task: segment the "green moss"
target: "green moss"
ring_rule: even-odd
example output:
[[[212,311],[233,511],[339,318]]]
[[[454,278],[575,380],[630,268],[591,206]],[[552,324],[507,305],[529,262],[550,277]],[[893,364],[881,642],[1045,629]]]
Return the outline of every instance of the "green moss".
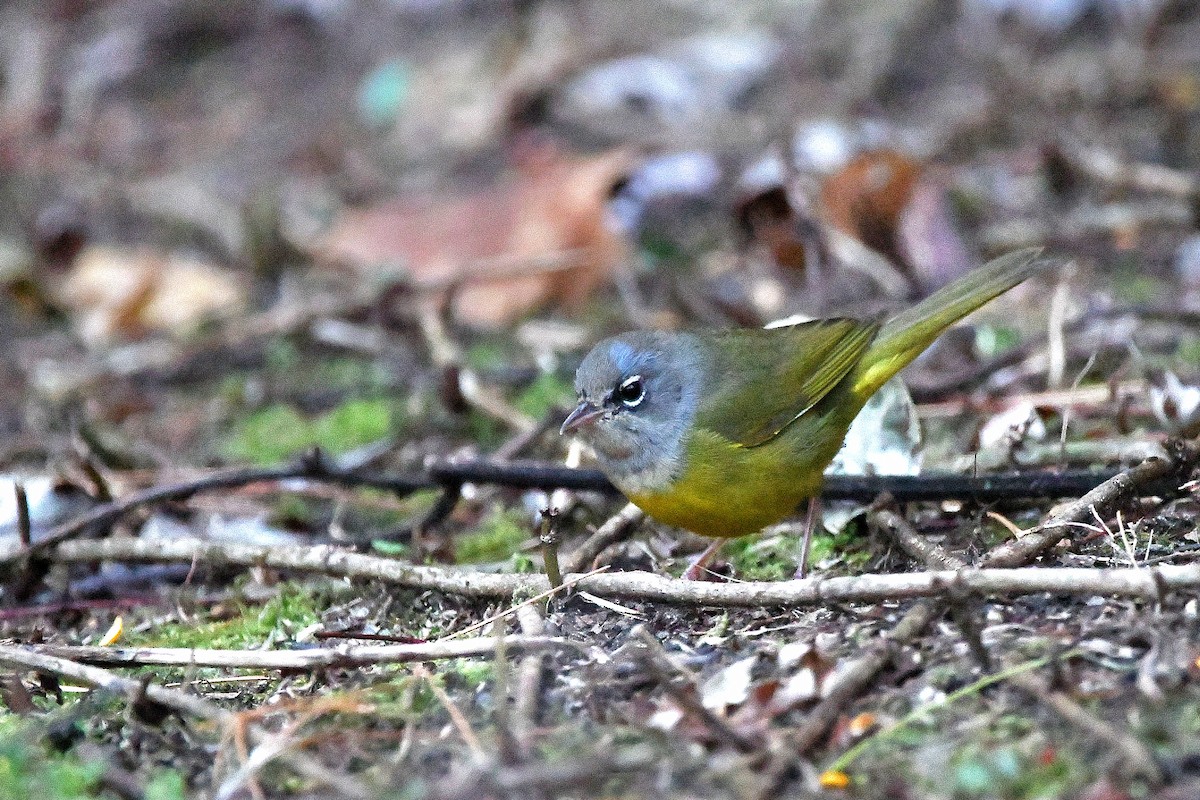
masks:
[[[496,369],[507,363],[508,356],[503,346],[498,342],[485,342],[472,345],[465,353],[464,358],[466,366],[479,370]]]
[[[548,373],[542,373],[517,397],[514,403],[515,408],[530,417],[536,419],[541,419],[554,409],[568,405],[574,396],[573,385],[561,377]]]
[[[105,769],[104,763],[83,763],[72,754],[55,753],[37,745],[34,740],[36,729],[15,716],[0,715],[0,797],[7,798],[35,797],[39,800],[71,800],[98,796],[98,781]]]
[[[1066,796],[1069,790],[1082,782],[1082,776],[1074,774],[1083,762],[1065,757],[1048,744],[1032,747],[1025,743],[1012,743],[998,746],[990,741],[970,744],[958,752],[951,761],[951,771],[953,790],[956,797],[973,798],[989,798],[998,797],[1015,800],[1039,800]],[[1028,737],[1027,742],[1038,741],[1042,737]]]
[[[467,425],[469,433],[473,441],[486,450],[493,449],[503,443],[505,436],[505,432],[499,421],[476,410],[472,409],[468,414]]]
[[[324,604],[324,599],[296,585],[284,585],[278,594],[259,608],[243,608],[241,613],[231,619],[207,622],[169,623],[157,626],[148,631],[129,634],[122,642],[128,646],[189,647],[215,649],[244,649],[260,646],[272,633],[287,639],[296,632],[316,622],[319,618],[318,608]]]
[[[796,571],[799,542],[792,537],[778,536],[766,539],[756,536],[746,536],[728,541],[723,549],[738,578],[746,580],[777,581],[792,578]]]
[[[975,347],[982,358],[991,358],[997,356],[1016,347],[1020,342],[1020,334],[1016,329],[1004,326],[990,325],[980,325],[975,331]]]
[[[150,780],[145,789],[145,800],[182,800],[187,797],[184,778],[179,772],[171,771],[162,771]]]
[[[449,689],[455,689],[461,687],[474,691],[493,678],[494,670],[494,664],[491,660],[453,659],[445,664],[440,674]]]
[[[317,446],[330,453],[340,454],[383,438],[394,428],[395,416],[391,402],[383,399],[367,400],[358,399],[349,401],[314,419],[305,418],[290,406],[278,404],[257,411],[244,420],[224,449],[228,458],[263,465],[276,464],[310,447]]]
[[[852,524],[835,534],[829,534],[822,529],[813,535],[809,563],[814,564],[835,557],[840,557],[847,566],[857,569],[863,567],[870,560],[870,552],[863,546],[868,539],[858,535],[857,526]]]
[[[1195,366],[1200,366],[1200,336],[1193,334],[1184,334],[1181,338],[1178,346],[1176,350],[1175,357],[1184,363]]]
[[[350,400],[318,417],[312,424],[314,443],[331,452],[344,452],[384,438],[392,428],[393,412],[389,402],[378,400]]]
[[[460,537],[455,546],[455,559],[457,563],[488,563],[502,561],[515,554],[531,537],[530,527],[523,523],[523,516],[519,512],[511,511],[495,511],[482,521],[476,530]]]
[[[1120,300],[1133,304],[1140,304],[1151,303],[1157,298],[1162,284],[1156,279],[1135,268],[1120,271],[1113,275],[1111,283],[1114,293]]]

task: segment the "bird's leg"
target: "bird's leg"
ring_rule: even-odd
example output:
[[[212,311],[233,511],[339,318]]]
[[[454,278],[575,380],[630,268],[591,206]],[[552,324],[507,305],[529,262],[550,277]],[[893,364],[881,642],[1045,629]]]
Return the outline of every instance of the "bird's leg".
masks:
[[[702,579],[708,565],[720,550],[723,545],[725,540],[721,539],[714,539],[705,549],[701,554],[694,559],[682,575],[683,580],[700,580]]]
[[[808,499],[800,557],[795,576],[798,580],[806,577],[812,539],[815,530],[821,519],[821,506],[819,497],[813,497]]]

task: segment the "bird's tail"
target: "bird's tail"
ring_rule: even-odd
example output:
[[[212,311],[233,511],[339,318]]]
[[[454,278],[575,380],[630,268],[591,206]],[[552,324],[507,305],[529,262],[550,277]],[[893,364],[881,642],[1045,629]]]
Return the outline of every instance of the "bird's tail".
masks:
[[[1040,249],[1023,249],[1002,256],[952,282],[918,304],[896,316],[885,324],[859,363],[853,387],[854,393],[865,401],[889,379],[926,349],[948,327],[971,312],[1050,265],[1051,261],[1039,259]]]

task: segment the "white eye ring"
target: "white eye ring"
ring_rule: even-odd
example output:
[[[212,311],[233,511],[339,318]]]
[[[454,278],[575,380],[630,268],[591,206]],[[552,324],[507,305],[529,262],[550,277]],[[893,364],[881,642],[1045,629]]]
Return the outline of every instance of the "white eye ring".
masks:
[[[645,391],[643,379],[640,375],[633,375],[620,383],[615,393],[618,400],[627,408],[634,408],[641,404],[645,397]]]

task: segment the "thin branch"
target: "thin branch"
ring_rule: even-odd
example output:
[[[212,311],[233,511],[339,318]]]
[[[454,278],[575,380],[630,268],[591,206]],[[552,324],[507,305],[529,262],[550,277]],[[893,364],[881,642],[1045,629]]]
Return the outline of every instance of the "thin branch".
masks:
[[[950,586],[987,595],[1016,596],[1045,592],[1066,595],[1100,595],[1158,599],[1160,590],[1183,591],[1200,589],[1200,564],[1100,570],[1092,568],[977,568],[896,574],[820,577],[783,581],[720,583],[680,580],[640,571],[565,577],[565,583],[603,598],[715,607],[785,608],[843,603],[870,603],[946,595]],[[58,562],[120,561],[150,563],[201,563],[219,566],[259,566],[361,580],[375,580],[407,588],[444,592],[469,598],[504,599],[553,591],[544,575],[497,574],[402,563],[394,560],[338,550],[327,546],[298,547],[262,546],[191,540],[154,541],[113,539],[64,542],[51,555]]]
[[[643,511],[632,503],[628,503],[615,515],[608,520],[564,559],[563,568],[570,572],[579,572],[589,568],[594,561],[606,548],[629,537],[646,516]]]
[[[472,639],[446,640],[425,643],[277,651],[201,649],[193,648],[136,648],[42,645],[33,647],[32,651],[69,659],[85,664],[133,667],[159,665],[249,669],[308,670],[320,668],[348,668],[382,664],[432,661],[442,659],[493,655],[497,644],[496,637],[480,637]],[[506,638],[506,646],[520,652],[543,650],[572,645],[568,640],[543,636],[516,636]]]
[[[1097,718],[1063,692],[1052,690],[1043,680],[1028,674],[1010,676],[1009,681],[1028,694],[1041,704],[1050,708],[1064,720],[1092,738],[1112,748],[1121,758],[1129,772],[1145,779],[1155,785],[1161,784],[1164,778],[1162,770],[1151,751],[1134,737]]]
[[[1200,458],[1200,446],[1196,442],[1181,442],[1169,443],[1170,457],[1151,459],[1117,474],[1053,515],[1023,537],[994,549],[981,560],[981,567],[1008,567],[1029,562],[1063,538],[1071,524],[1089,520],[1096,514],[1106,516],[1128,501],[1150,488],[1165,485],[1175,488],[1183,482],[1186,473],[1195,466]]]
[[[315,452],[295,464],[280,467],[241,469],[212,473],[187,481],[152,487],[99,506],[43,534],[27,548],[17,541],[0,546],[0,567],[84,534],[113,524],[124,515],[142,507],[187,499],[197,494],[261,483],[300,479],[357,487],[384,489],[402,497],[420,490],[442,488],[445,492],[422,524],[436,523],[446,516],[460,497],[457,490],[463,483],[490,483],[516,488],[560,488],[617,493],[601,472],[533,462],[499,462],[481,461],[435,464],[424,474],[398,475],[342,468]],[[1111,471],[1076,470],[1059,472],[1035,472],[974,477],[955,475],[884,476],[828,476],[822,499],[868,502],[887,491],[899,502],[952,499],[974,500],[980,502],[1032,497],[1058,497],[1082,494],[1113,475]]]
[[[125,696],[131,699],[144,696],[154,702],[185,715],[213,722],[228,730],[238,723],[235,714],[203,698],[180,691],[120,676],[106,670],[19,646],[0,645],[0,664],[59,676],[90,686],[105,689]],[[278,758],[300,774],[348,797],[369,798],[376,795],[350,776],[342,774],[334,775],[304,753],[296,750],[281,750],[276,754]],[[249,726],[250,738],[257,743],[275,739],[272,735],[255,726]]]
[[[199,493],[240,487],[257,483],[281,481],[300,478],[344,485],[389,490],[401,497],[423,489],[439,488],[439,484],[423,476],[400,476],[341,469],[316,452],[296,464],[282,467],[239,469],[209,474],[193,480],[154,487],[130,494],[116,501],[100,505],[64,524],[57,526],[38,538],[27,550],[17,546],[0,547],[0,565],[10,563],[32,552],[43,550],[80,535],[90,528],[110,525],[126,514],[140,507],[187,499]]]

